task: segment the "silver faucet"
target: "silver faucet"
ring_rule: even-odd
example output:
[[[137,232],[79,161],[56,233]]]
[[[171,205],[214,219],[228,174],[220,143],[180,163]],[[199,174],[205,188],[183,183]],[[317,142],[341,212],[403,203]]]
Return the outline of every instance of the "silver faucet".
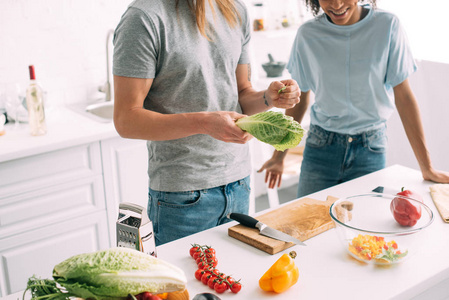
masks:
[[[112,94],[111,77],[112,69],[111,71],[110,56],[110,49],[109,49],[111,37],[113,36],[114,32],[111,28],[108,32],[106,40],[106,55],[107,79],[106,83],[98,88],[99,91],[105,93],[105,101],[111,101],[112,99]]]

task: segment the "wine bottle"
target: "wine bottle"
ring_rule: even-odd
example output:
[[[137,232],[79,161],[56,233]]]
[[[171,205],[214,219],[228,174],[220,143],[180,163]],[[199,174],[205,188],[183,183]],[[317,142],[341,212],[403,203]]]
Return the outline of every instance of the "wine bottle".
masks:
[[[43,99],[44,94],[42,88],[38,84],[36,80],[34,65],[29,65],[30,80],[30,84],[27,89],[26,97],[26,101],[28,110],[30,131],[31,135],[36,136],[42,135],[46,134],[47,130],[46,126],[44,106]]]

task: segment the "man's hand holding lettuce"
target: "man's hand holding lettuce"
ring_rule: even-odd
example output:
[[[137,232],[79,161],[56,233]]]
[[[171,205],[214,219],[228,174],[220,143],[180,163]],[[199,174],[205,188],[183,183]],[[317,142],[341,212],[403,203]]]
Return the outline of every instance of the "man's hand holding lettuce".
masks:
[[[304,130],[299,123],[289,116],[287,116],[280,112],[268,111],[237,119],[236,124],[238,127],[254,136],[257,139],[265,143],[272,145],[276,150],[281,151],[296,147],[301,141],[304,134]]]

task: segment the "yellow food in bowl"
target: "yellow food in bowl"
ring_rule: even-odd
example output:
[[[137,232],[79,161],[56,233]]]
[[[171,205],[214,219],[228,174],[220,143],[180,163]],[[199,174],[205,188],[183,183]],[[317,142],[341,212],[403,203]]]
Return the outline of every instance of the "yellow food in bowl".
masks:
[[[370,235],[363,235],[359,234],[358,236],[354,237],[349,245],[349,251],[353,254],[359,258],[363,260],[374,260],[380,263],[391,263],[396,261],[404,257],[408,254],[408,251],[403,252],[398,248],[398,244],[393,240],[387,242],[383,237],[374,236]]]

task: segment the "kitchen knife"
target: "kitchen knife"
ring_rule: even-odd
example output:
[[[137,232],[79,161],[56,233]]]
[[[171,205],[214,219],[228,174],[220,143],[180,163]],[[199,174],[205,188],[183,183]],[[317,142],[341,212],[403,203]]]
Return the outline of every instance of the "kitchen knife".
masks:
[[[306,244],[299,240],[287,234],[270,227],[254,218],[250,216],[244,214],[236,213],[230,213],[227,217],[236,221],[243,225],[251,228],[255,228],[259,229],[260,233],[263,235],[279,240],[286,242],[290,242],[294,243],[298,245],[306,246]]]
[[[397,193],[397,191],[391,188],[386,187],[382,186],[379,186],[372,190],[372,192],[387,194],[396,195]]]

